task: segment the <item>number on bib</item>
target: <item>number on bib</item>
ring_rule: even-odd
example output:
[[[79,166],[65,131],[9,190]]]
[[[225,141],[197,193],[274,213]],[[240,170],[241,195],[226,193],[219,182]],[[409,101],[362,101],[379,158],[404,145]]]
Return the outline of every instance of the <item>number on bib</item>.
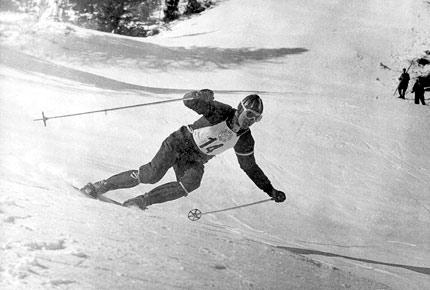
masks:
[[[224,144],[218,144],[216,145],[210,146],[206,148],[208,154],[209,153],[210,153],[218,148],[222,147]]]
[[[206,149],[206,153],[210,153],[217,149],[218,148],[222,147],[224,145],[223,143],[219,144],[211,145],[213,146],[208,146],[217,140],[217,138],[210,137],[207,139],[209,139],[208,141],[198,147]]]

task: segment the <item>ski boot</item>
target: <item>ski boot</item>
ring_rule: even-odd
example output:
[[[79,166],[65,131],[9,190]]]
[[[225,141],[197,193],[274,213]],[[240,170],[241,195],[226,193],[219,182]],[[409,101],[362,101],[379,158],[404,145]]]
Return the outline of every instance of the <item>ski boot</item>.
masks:
[[[96,198],[100,195],[103,194],[108,191],[106,183],[106,181],[104,180],[93,183],[89,183],[79,190],[90,197],[95,198]]]
[[[132,206],[136,206],[143,210],[149,206],[153,204],[161,203],[177,199],[181,197],[187,196],[187,193],[179,182],[170,182],[159,186],[144,194],[128,200],[123,203],[124,206],[128,207]]]
[[[146,195],[142,195],[126,200],[123,204],[123,206],[128,207],[137,207],[142,210],[146,210],[147,208],[150,204],[148,200],[145,196]]]

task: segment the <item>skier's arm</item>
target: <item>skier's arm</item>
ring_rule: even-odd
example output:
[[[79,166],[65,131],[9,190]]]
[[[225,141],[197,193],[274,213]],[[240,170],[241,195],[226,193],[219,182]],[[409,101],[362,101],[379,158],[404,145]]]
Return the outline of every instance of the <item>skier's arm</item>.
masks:
[[[184,98],[184,102],[185,106],[195,111],[199,114],[204,115],[208,114],[213,108],[214,95],[213,91],[206,89],[198,91],[192,91],[185,94],[183,98]]]
[[[270,181],[259,166],[257,164],[255,160],[254,154],[253,153],[249,155],[242,155],[236,154],[237,156],[240,167],[255,184],[259,188],[265,192],[270,195],[274,189]]]
[[[240,166],[248,176],[257,186],[271,197],[277,202],[284,202],[286,198],[285,193],[274,188],[271,183],[267,177],[261,169],[255,162],[254,154],[248,155],[237,155]]]
[[[193,110],[199,114],[202,115],[209,120],[213,120],[215,122],[224,119],[231,113],[232,108],[228,105],[214,100],[214,94],[212,90],[206,89],[198,91],[192,91],[184,95],[184,102],[185,106]]]
[[[254,153],[254,140],[250,131],[250,129],[241,135],[241,136],[234,148],[236,153],[239,164],[241,168],[256,185],[259,188],[265,192],[277,202],[283,202],[285,199],[285,194],[281,191],[277,190],[272,186],[270,181],[259,166],[257,164],[255,160]]]

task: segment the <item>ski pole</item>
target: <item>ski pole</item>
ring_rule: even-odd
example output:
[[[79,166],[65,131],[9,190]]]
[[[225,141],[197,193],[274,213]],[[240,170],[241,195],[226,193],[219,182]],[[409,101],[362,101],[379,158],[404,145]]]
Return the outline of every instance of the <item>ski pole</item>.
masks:
[[[204,215],[222,212],[250,206],[274,200],[273,198],[269,198],[269,199],[262,200],[250,203],[237,206],[223,209],[206,212],[203,212],[203,213],[198,209],[193,209],[189,211],[188,215],[188,219],[192,220],[190,221],[194,221],[198,220]]]
[[[45,128],[48,120],[51,119],[62,118],[78,116],[88,114],[98,113],[103,112],[107,113],[108,111],[112,111],[126,109],[137,107],[147,106],[160,104],[179,101],[187,100],[193,98],[175,98],[177,99],[172,99],[168,100],[158,101],[147,103],[133,105],[118,107],[103,109],[91,111],[82,112],[69,114],[55,116],[49,117],[45,116],[44,112],[42,110],[42,118],[35,119],[32,121],[43,121]]]

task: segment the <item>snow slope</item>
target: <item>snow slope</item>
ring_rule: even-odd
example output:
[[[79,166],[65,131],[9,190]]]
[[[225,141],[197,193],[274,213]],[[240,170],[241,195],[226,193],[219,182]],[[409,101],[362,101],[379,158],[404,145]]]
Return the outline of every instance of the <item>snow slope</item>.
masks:
[[[428,48],[430,6],[424,1],[323,1],[312,3],[293,1],[223,1],[200,16],[175,23],[162,34],[150,39],[133,39],[91,31],[56,23],[32,23],[29,18],[9,19],[6,14],[1,20],[0,95],[0,171],[0,289],[102,289],[113,288],[140,289],[251,289],[425,289],[430,287],[430,156],[427,152],[430,141],[429,108],[397,100],[393,95],[400,69]],[[208,163],[201,187],[186,198],[152,207],[144,212],[85,199],[69,187],[104,178],[121,171],[136,168],[150,160],[165,137],[174,130],[196,119],[196,114],[177,103],[65,119],[49,120],[46,128],[39,122],[33,122],[43,111],[49,116],[177,98],[189,90],[206,87],[214,89],[218,100],[234,105],[248,93],[258,92],[266,103],[263,121],[253,127],[257,161],[276,187],[287,192],[287,202],[282,204],[265,203],[253,207],[204,216],[199,222],[190,222],[185,215],[193,208],[209,211],[256,201],[266,198],[239,169],[234,154],[228,151]],[[152,189],[149,184],[107,194],[119,202]],[[429,69],[412,65],[411,77]],[[161,182],[171,181],[174,175],[170,171]],[[381,62],[392,69],[382,69]]]

